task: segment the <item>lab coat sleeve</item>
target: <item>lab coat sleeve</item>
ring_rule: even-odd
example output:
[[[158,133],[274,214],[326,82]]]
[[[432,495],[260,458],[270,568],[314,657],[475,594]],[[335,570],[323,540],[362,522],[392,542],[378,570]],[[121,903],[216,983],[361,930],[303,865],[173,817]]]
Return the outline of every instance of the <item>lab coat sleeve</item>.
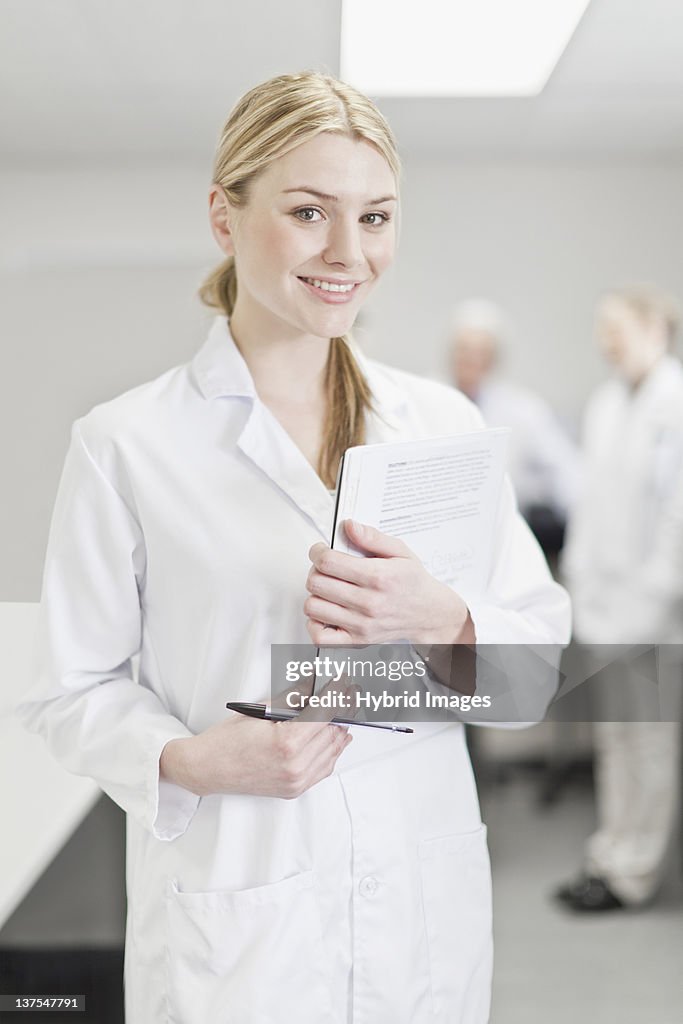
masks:
[[[476,636],[476,696],[490,699],[491,705],[461,712],[453,710],[453,718],[475,725],[510,729],[527,727],[543,720],[559,685],[558,667],[562,650],[569,641],[571,626],[570,602],[566,591],[553,580],[538,543],[517,510],[512,487],[506,479],[499,511],[491,578],[483,596],[473,595],[454,585],[469,608]],[[429,674],[423,685],[435,694],[452,694],[452,688],[442,685],[437,677]],[[414,660],[421,655],[412,648]]]
[[[506,478],[499,506],[490,581],[483,596],[462,594],[469,608],[478,644],[515,645],[567,645],[571,630],[571,616],[569,599],[565,589],[553,580],[539,545],[518,511],[511,485]]]
[[[632,642],[648,644],[680,642],[683,633],[681,626],[683,615],[683,423],[678,422],[671,430],[661,467],[656,465],[658,453],[654,453],[650,479],[645,484],[644,502],[649,513],[649,533],[647,546],[641,557],[639,572],[635,573],[633,591],[624,595],[623,619],[625,636],[632,638]]]
[[[72,773],[92,777],[115,802],[159,839],[171,840],[184,833],[197,807],[199,797],[159,777],[159,758],[164,745],[171,739],[192,735],[182,722],[170,714],[156,694],[132,677],[132,660],[142,645],[142,616],[139,592],[146,568],[144,538],[135,514],[91,455],[83,439],[80,421],[76,421],[59,487],[47,549],[40,611],[36,679],[16,711],[27,728],[43,736],[52,754]]]
[[[601,389],[588,403],[583,418],[581,434],[581,453],[579,461],[579,475],[576,495],[568,520],[564,546],[560,558],[561,576],[568,586],[577,609],[586,604],[586,594],[590,592],[591,569],[596,555],[591,527],[594,512],[591,508],[591,493],[595,476],[600,470],[596,450],[596,438],[600,437],[606,389]]]
[[[489,584],[483,596],[462,594],[468,606],[475,630],[477,649],[477,694],[492,698],[491,709],[468,717],[472,724],[511,728],[522,728],[542,721],[557,690],[559,661],[562,648],[569,642],[571,627],[570,603],[566,591],[553,580],[539,545],[518,511],[511,485],[506,478],[499,508],[492,569]]]

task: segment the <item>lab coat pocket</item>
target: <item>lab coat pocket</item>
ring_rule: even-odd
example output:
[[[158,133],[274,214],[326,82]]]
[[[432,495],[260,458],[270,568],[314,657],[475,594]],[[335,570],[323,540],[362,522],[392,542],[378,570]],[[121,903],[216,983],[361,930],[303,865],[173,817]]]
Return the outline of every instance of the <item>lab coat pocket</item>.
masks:
[[[435,1020],[450,1024],[484,1024],[488,1021],[492,964],[492,924],[490,864],[486,841],[486,826],[482,826],[474,832],[450,835],[421,841],[419,851],[424,916],[430,964],[432,998]]]
[[[314,873],[308,871],[271,884],[245,890],[196,893],[181,891],[176,881],[170,881],[167,894],[167,975],[168,1019],[171,1024],[257,1024],[278,1024],[295,1020],[300,1024],[330,1024],[333,1020],[330,992],[326,977]]]

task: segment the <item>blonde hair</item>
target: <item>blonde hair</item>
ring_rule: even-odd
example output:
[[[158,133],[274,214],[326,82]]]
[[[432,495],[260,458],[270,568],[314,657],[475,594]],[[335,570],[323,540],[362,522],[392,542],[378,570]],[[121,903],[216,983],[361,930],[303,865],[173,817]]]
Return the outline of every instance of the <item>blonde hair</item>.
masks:
[[[323,132],[330,132],[371,143],[387,161],[398,182],[400,166],[395,140],[384,117],[369,99],[352,87],[332,77],[313,71],[277,76],[254,87],[237,102],[222,130],[214,161],[213,182],[221,187],[232,205],[239,208],[248,202],[250,183],[276,159]],[[318,473],[329,487],[334,485],[339,460],[347,447],[365,442],[365,415],[372,407],[372,396],[368,385],[353,355],[346,336],[332,338],[325,376],[327,407]],[[199,290],[200,297],[205,304],[231,316],[237,298],[237,278],[234,257],[228,257],[210,274]]]
[[[680,324],[681,314],[679,305],[672,295],[652,284],[637,284],[609,290],[602,299],[616,299],[625,305],[645,325],[660,323],[670,349],[674,347]]]

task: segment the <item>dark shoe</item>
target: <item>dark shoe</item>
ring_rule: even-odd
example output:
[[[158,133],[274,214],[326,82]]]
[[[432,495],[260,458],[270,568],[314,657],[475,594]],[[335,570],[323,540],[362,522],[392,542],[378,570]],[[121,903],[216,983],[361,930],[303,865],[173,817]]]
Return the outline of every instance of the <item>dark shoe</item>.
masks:
[[[577,912],[596,912],[620,909],[624,909],[624,903],[610,888],[604,879],[594,876],[588,876],[581,882],[570,888],[567,896],[564,900],[566,906]]]
[[[589,879],[587,875],[581,874],[575,880],[565,883],[557,888],[552,894],[553,898],[565,904],[571,903],[584,890]]]

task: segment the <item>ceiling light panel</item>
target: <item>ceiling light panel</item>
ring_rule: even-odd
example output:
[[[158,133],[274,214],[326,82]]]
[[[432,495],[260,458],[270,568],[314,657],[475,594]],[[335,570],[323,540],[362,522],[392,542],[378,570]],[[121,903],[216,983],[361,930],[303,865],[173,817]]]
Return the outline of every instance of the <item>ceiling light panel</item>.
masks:
[[[343,0],[341,32],[341,78],[374,96],[532,96],[541,92],[587,7],[588,0],[390,0]]]

